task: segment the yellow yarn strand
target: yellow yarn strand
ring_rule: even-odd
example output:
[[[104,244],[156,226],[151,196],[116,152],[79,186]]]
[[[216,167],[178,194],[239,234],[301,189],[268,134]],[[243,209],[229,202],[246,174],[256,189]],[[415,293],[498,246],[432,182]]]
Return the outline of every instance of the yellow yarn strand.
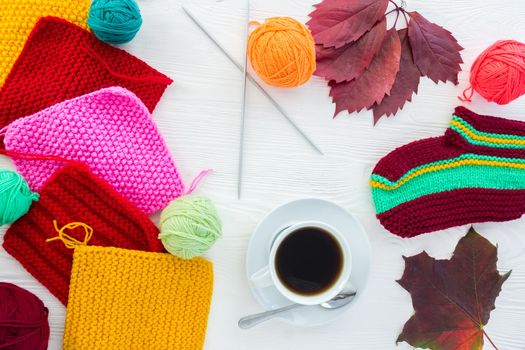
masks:
[[[262,80],[271,85],[279,87],[293,87],[301,85],[307,82],[315,70],[316,65],[315,52],[315,43],[312,35],[305,25],[290,17],[274,17],[268,19],[257,27],[250,35],[248,40],[247,55],[254,70]],[[250,24],[259,24],[251,20]]]
[[[56,220],[53,220],[54,227],[58,234],[58,236],[46,239],[46,243],[53,241],[58,240],[62,241],[67,248],[72,249],[80,245],[86,246],[92,236],[93,232],[93,228],[90,226],[82,222],[72,222],[65,225],[61,228],[59,228]],[[84,241],[80,241],[65,232],[67,230],[73,230],[79,227],[83,227],[85,231]]]
[[[479,141],[483,141],[492,143],[501,144],[512,144],[525,145],[525,140],[513,139],[505,138],[491,137],[482,135],[478,135],[474,133],[469,129],[459,122],[455,120],[451,120],[450,124],[458,128],[468,135],[472,139]]]

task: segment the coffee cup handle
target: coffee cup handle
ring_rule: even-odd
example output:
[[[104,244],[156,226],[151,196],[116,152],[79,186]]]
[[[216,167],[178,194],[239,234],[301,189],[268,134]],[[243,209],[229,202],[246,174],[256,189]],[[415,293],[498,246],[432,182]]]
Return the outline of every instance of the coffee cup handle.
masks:
[[[341,291],[341,292],[348,293],[357,293],[357,288],[352,284],[350,280],[348,280]]]
[[[250,283],[256,288],[264,288],[269,287],[274,285],[270,272],[269,266],[267,265],[251,275],[250,279]]]

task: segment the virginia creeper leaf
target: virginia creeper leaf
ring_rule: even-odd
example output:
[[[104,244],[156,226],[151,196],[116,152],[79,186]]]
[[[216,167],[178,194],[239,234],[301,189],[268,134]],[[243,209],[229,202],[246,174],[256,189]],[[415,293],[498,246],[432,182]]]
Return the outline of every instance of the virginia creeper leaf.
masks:
[[[411,294],[415,314],[406,323],[396,342],[404,341],[415,347],[436,350],[481,350],[483,346],[483,327],[487,324],[491,312],[495,307],[495,300],[501,290],[502,285],[507,279],[511,272],[501,275],[496,268],[497,248],[471,228],[466,236],[459,241],[450,260],[435,260],[425,252],[405,259],[405,271],[398,283]]]
[[[450,81],[457,85],[458,83],[458,74],[461,69],[460,65],[463,61],[459,52],[462,48],[457,42],[450,32],[442,27],[430,22],[417,12],[409,12],[410,18],[408,26],[408,33],[415,63],[418,67],[422,74],[428,77],[436,83],[439,81]]]
[[[383,100],[380,103],[373,106],[374,124],[384,115],[388,116],[396,113],[398,109],[402,109],[406,101],[411,101],[413,93],[417,93],[419,83],[421,74],[414,62],[410,45],[407,33],[407,29],[402,29],[398,31],[401,43],[401,49],[400,68],[389,95],[385,96]]]
[[[323,77],[327,80],[333,80],[336,82],[349,81],[354,79],[361,75],[364,70],[368,68],[374,57],[380,49],[386,33],[386,17],[379,22],[369,31],[356,41],[348,44],[340,48],[331,47],[327,48],[322,45],[316,45],[317,68],[314,75]]]
[[[388,5],[388,0],[326,0],[320,4],[316,8],[310,15],[311,19],[307,23],[314,37],[316,43],[328,47],[333,47],[338,48],[358,39],[366,32],[370,30],[377,22],[383,18]]]
[[[390,29],[386,35],[381,49],[372,61],[369,68],[364,71],[362,75],[352,81],[337,83],[333,81],[329,82],[331,88],[330,95],[336,104],[335,116],[341,111],[346,110],[350,113],[355,111],[359,111],[364,108],[369,108],[376,103],[381,102],[385,95],[390,93],[393,84],[399,69],[401,46],[398,33],[395,29]]]

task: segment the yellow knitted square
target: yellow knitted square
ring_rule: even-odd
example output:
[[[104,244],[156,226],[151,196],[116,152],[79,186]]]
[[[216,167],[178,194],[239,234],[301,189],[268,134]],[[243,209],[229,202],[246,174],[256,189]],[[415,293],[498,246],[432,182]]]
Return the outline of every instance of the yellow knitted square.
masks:
[[[31,31],[40,17],[53,16],[62,18],[78,25],[86,29],[88,28],[86,22],[90,6],[91,0],[0,0],[0,87],[2,86],[14,63],[22,50]]]
[[[168,349],[185,350],[202,349],[204,342],[213,286],[213,268],[210,262],[201,258],[183,260],[168,254],[92,246],[80,246],[75,248],[63,344],[64,350],[93,350],[97,349],[112,350],[164,350]]]

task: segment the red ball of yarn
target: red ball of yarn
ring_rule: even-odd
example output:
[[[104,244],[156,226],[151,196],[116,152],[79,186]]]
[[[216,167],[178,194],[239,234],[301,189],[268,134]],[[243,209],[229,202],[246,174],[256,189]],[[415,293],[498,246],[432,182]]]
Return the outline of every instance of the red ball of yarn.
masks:
[[[514,40],[499,40],[480,54],[473,64],[471,70],[470,82],[471,86],[463,93],[464,101],[469,101],[473,94],[472,89],[474,90],[490,102],[495,102],[502,105],[508,103],[524,94],[525,94],[525,44],[519,42]],[[467,96],[467,90],[471,90],[469,96]]]
[[[48,320],[48,310],[40,299],[30,292],[15,285],[8,283],[0,282],[0,349],[19,350],[43,350],[47,349],[50,331]]]

